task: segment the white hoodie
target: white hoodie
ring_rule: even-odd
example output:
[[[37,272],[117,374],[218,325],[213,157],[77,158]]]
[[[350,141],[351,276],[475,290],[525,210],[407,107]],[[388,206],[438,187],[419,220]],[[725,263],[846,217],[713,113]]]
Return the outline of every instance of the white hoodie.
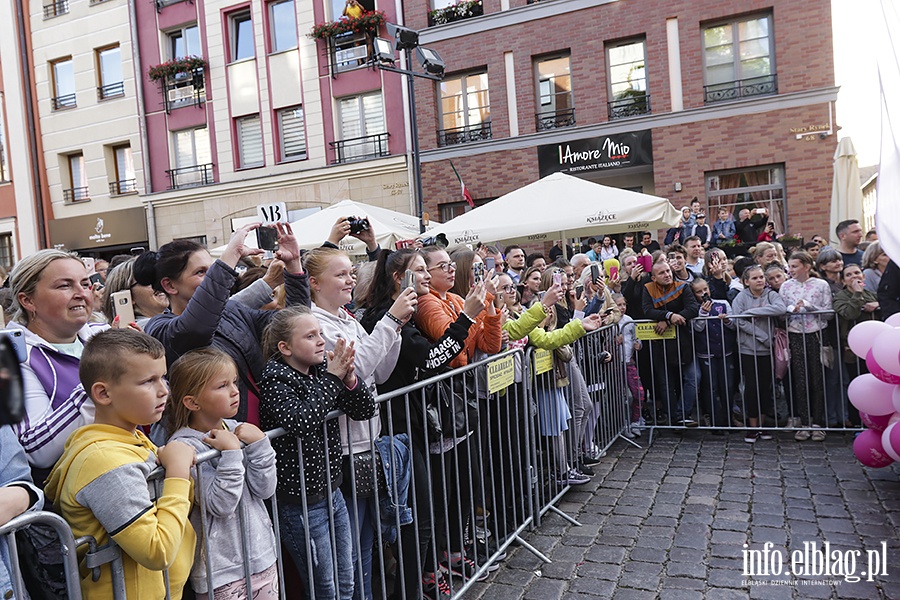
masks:
[[[320,322],[327,350],[333,350],[338,338],[342,337],[348,341],[353,341],[356,354],[354,363],[356,376],[377,396],[375,385],[386,381],[393,371],[399,357],[401,344],[400,327],[386,315],[376,325],[371,334],[367,333],[360,323],[347,311],[341,307],[337,316],[327,312],[312,303],[312,312]],[[378,411],[369,421],[361,422],[350,420],[345,417],[339,419],[343,454],[355,453],[369,451],[371,447],[370,442],[379,436],[381,427]],[[352,439],[352,445],[348,442]]]

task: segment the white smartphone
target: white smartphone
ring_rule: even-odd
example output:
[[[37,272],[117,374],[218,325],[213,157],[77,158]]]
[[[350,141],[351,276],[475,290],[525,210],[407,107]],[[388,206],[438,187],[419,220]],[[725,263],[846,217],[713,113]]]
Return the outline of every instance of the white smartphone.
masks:
[[[81,259],[87,270],[90,276],[95,273],[95,259],[92,257],[82,257]]]
[[[135,321],[135,316],[133,306],[132,296],[130,290],[125,290],[112,294],[115,316],[119,317],[119,324],[122,328]]]

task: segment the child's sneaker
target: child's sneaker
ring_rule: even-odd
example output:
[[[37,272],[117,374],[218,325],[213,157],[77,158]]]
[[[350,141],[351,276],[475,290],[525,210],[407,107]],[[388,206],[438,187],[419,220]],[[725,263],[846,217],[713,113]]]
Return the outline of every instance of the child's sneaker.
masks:
[[[635,422],[630,424],[630,431],[633,437],[641,437],[642,433],[641,429],[644,423],[641,422]]]
[[[442,573],[431,573],[423,575],[422,586],[424,598],[428,600],[449,600],[452,596],[452,592],[449,584]]]
[[[590,478],[575,469],[570,469],[564,477],[559,481],[560,485],[582,485],[589,482]]]
[[[440,569],[445,572],[467,580],[475,578],[475,575],[478,569],[472,560],[461,554],[456,554],[448,556],[445,551],[444,556],[440,563]],[[485,572],[477,577],[477,581],[482,581],[488,578],[488,573]]]

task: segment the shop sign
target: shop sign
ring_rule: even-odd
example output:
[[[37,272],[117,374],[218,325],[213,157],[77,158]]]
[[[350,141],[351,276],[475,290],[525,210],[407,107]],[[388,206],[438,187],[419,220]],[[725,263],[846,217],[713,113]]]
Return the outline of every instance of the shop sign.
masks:
[[[69,250],[82,250],[142,242],[146,242],[148,239],[145,208],[141,207],[119,210],[74,217],[50,220],[49,225],[51,245]]]
[[[629,167],[652,164],[652,153],[651,130],[632,132],[538,146],[538,157],[540,176],[544,177],[553,173],[560,172],[574,175],[585,172],[614,170]]]

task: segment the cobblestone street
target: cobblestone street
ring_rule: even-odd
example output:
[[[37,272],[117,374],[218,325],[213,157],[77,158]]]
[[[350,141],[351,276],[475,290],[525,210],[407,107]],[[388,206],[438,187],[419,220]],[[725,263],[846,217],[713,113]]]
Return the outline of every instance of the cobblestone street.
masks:
[[[763,598],[769,600],[796,598],[900,599],[900,479],[897,466],[876,470],[863,467],[852,455],[852,435],[830,435],[825,443],[796,443],[787,433],[749,445],[736,432],[719,438],[699,431],[681,435],[665,433],[656,437],[649,448],[638,449],[618,441],[600,465],[592,482],[568,493],[559,507],[583,523],[575,527],[550,512],[539,529],[526,538],[554,561],[546,565],[522,548],[515,549],[496,573],[470,591],[467,597],[500,600],[519,598],[542,600],[562,598],[662,599],[666,600]],[[854,564],[844,559],[845,570],[862,577],[859,582],[849,582],[841,575],[790,576],[793,555],[800,559],[797,569],[810,560],[792,552],[804,548],[804,542],[815,542],[820,550],[826,542],[845,559],[855,550],[861,551]],[[744,577],[744,543],[752,550],[760,550],[770,541],[769,565],[782,558],[783,575],[766,577]],[[867,581],[867,550],[881,555],[882,542],[886,542],[886,574]]]

